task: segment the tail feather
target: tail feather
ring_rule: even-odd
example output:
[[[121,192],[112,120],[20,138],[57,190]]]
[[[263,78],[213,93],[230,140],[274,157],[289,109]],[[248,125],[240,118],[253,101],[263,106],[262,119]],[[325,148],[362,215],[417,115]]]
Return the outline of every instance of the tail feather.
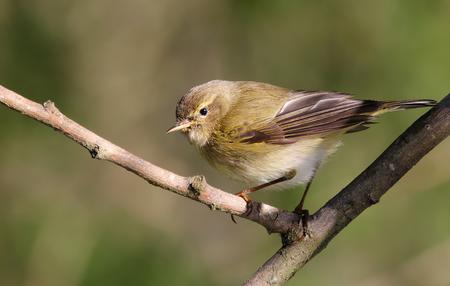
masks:
[[[437,102],[435,100],[423,99],[420,100],[391,101],[385,101],[387,102],[368,100],[364,101],[365,105],[362,106],[364,107],[360,110],[360,114],[364,114],[368,115],[367,119],[361,122],[354,127],[346,131],[346,133],[358,132],[364,130],[368,128],[368,124],[376,123],[374,119],[379,115],[387,112],[400,110],[417,108],[434,106]]]
[[[436,105],[436,100],[422,99],[420,100],[416,100],[396,101],[388,101],[383,103],[380,109],[395,110],[410,109],[415,108],[428,107]]]

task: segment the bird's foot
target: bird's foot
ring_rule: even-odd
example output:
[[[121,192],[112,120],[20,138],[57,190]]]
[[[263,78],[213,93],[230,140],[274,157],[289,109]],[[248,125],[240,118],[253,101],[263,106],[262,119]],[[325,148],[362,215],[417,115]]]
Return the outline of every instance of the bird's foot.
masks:
[[[239,192],[234,194],[240,197],[248,204],[252,201],[251,200],[248,194],[252,191],[249,189],[245,189]]]
[[[252,209],[252,202],[248,194],[252,192],[251,191],[250,189],[246,189],[234,194],[242,198],[246,203],[246,211],[242,214],[245,216],[246,216],[251,213]],[[233,214],[231,216],[232,221],[235,223],[237,223]]]
[[[294,213],[298,214],[300,217],[300,222],[298,223],[301,223],[303,232],[303,237],[310,236],[310,233],[308,228],[309,212],[308,210],[297,207],[294,211]]]

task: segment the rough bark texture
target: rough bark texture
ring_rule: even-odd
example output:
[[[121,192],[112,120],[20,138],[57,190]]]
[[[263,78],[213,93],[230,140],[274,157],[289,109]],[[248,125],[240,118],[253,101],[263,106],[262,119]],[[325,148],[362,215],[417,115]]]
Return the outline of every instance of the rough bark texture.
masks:
[[[252,202],[251,213],[246,213],[246,205],[242,198],[208,185],[203,176],[183,177],[150,163],[97,135],[65,116],[49,101],[43,104],[36,103],[0,86],[0,102],[7,106],[43,123],[62,133],[87,149],[93,158],[110,161],[134,173],[154,185],[205,204],[214,210],[218,210],[249,219],[265,227],[270,232],[282,233],[283,245],[244,285],[282,285],[287,281],[305,264],[315,255],[324,249],[330,240],[363,211],[379,201],[380,197],[426,154],[450,134],[450,94],[435,107],[420,118],[407,130],[373,163],[347,186],[313,215],[308,220],[308,235],[304,237],[299,215],[263,203]]]

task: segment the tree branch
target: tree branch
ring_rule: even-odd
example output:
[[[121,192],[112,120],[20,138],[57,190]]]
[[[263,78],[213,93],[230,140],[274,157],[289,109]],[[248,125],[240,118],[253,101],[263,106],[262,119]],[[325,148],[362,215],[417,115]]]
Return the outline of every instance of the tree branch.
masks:
[[[331,239],[335,236],[363,211],[372,205],[378,203],[381,197],[424,156],[437,145],[450,135],[450,93],[439,103],[416,121],[401,135],[365,170],[340,192],[314,214],[308,224],[310,236],[298,241],[293,242],[284,246],[278,251],[247,281],[245,285],[282,285],[313,257],[324,249]]]
[[[379,201],[380,197],[426,154],[450,134],[450,94],[436,106],[420,118],[409,128],[373,163],[346,187],[320,209],[309,219],[308,226],[309,235],[304,237],[298,215],[258,202],[254,202],[250,213],[246,213],[246,204],[241,198],[218,189],[207,184],[203,176],[183,177],[154,165],[125,150],[90,131],[63,115],[52,102],[48,101],[42,105],[29,100],[5,88],[0,85],[0,102],[9,107],[43,123],[62,133],[87,149],[93,158],[110,161],[134,173],[154,185],[202,203],[214,210],[219,210],[249,219],[265,227],[270,232],[282,233],[285,245],[278,251],[247,281],[245,285],[282,285],[315,255],[322,251],[333,237],[364,210]]]

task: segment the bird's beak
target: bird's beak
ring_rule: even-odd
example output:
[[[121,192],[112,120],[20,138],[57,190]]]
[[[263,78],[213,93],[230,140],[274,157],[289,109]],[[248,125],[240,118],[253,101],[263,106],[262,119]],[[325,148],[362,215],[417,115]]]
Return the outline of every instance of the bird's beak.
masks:
[[[170,133],[184,129],[190,127],[192,124],[193,123],[187,120],[185,120],[178,123],[174,126],[169,129],[168,129],[166,133]]]

